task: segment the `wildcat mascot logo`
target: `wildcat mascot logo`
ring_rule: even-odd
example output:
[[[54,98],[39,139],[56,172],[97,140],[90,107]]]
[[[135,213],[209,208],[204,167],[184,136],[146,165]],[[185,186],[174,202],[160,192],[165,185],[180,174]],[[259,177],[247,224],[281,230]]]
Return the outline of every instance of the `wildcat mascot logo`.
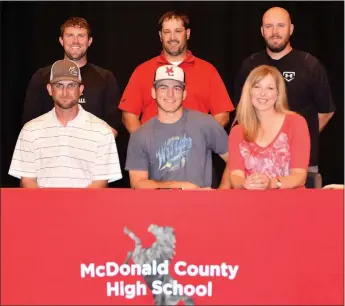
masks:
[[[134,250],[129,252],[125,261],[126,265],[131,260],[136,264],[141,265],[148,264],[152,266],[154,261],[158,264],[168,261],[169,265],[175,254],[175,247],[176,239],[173,227],[164,227],[152,224],[148,227],[148,231],[152,233],[155,236],[156,240],[149,248],[143,248],[141,241],[135,234],[126,227],[124,229],[124,233],[128,235],[135,242],[135,246]],[[194,300],[190,297],[183,295],[167,295],[163,293],[159,294],[154,294],[152,293],[155,305],[176,305],[182,301],[185,305],[195,305]],[[168,283],[171,284],[175,281],[169,273],[166,275],[144,275],[144,280],[150,290],[153,291],[152,283],[157,280],[161,281],[163,285]]]

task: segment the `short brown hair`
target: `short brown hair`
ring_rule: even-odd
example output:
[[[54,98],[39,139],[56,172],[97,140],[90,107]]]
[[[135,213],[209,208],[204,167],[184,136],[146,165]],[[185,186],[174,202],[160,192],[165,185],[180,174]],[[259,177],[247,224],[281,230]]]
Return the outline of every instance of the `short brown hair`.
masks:
[[[190,25],[189,17],[185,14],[181,12],[173,10],[174,11],[169,11],[163,14],[160,18],[158,22],[159,31],[163,30],[162,29],[162,25],[165,20],[175,19],[179,19],[182,20],[183,24],[183,25],[186,30],[189,29]]]
[[[89,39],[92,35],[91,32],[91,28],[89,23],[83,18],[79,17],[71,17],[62,24],[60,28],[61,32],[60,34],[62,38],[64,33],[65,28],[70,27],[76,27],[83,28],[87,30],[88,35]]]

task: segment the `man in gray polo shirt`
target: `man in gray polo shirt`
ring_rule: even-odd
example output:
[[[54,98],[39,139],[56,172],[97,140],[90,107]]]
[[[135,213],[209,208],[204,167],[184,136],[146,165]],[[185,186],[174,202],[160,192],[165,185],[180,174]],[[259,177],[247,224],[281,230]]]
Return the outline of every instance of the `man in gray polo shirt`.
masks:
[[[226,163],[228,157],[227,148],[228,136],[223,127],[210,116],[200,112],[184,109],[182,103],[187,94],[185,87],[185,75],[181,68],[171,65],[160,66],[156,71],[152,89],[152,96],[156,101],[158,108],[158,114],[133,133],[130,138],[127,155],[126,168],[129,172],[131,188],[178,188],[185,189],[210,188],[212,181],[212,151],[219,155]]]

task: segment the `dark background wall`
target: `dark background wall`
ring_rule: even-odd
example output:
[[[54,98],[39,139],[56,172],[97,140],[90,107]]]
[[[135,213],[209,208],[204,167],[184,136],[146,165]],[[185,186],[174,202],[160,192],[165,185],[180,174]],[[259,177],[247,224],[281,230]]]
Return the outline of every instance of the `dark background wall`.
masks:
[[[332,183],[344,183],[344,40],[344,2],[195,2],[179,2],[175,1],[159,2],[130,2],[6,2],[1,4],[1,110],[1,187],[18,187],[18,181],[7,174],[16,140],[21,128],[21,117],[26,88],[33,73],[39,68],[50,64],[63,57],[63,51],[58,41],[60,25],[71,16],[85,17],[93,27],[94,41],[88,52],[89,61],[112,71],[117,79],[122,93],[132,72],[137,65],[157,55],[161,50],[157,27],[157,22],[161,14],[170,9],[179,9],[188,14],[191,20],[191,38],[188,45],[194,54],[214,64],[222,77],[231,95],[232,82],[242,60],[247,56],[262,49],[264,45],[260,32],[261,18],[266,9],[276,5],[284,7],[290,12],[296,30],[292,38],[293,47],[309,52],[321,60],[327,69],[334,99],[337,107],[337,112],[321,135],[320,166],[325,184]],[[123,157],[127,135],[123,132],[117,143]],[[117,186],[127,185],[126,179]]]

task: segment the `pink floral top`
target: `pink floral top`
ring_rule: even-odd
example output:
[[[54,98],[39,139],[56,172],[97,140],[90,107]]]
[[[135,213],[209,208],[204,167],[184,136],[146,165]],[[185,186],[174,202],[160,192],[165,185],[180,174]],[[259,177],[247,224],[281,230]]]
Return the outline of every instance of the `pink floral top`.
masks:
[[[307,124],[304,118],[297,114],[287,114],[280,130],[271,143],[265,147],[260,146],[254,142],[248,142],[244,140],[244,132],[242,124],[235,126],[231,131],[229,137],[229,168],[230,172],[237,170],[243,170],[246,176],[256,172],[265,174],[271,178],[279,176],[288,176],[292,168],[300,168],[308,169],[310,150],[310,138]]]

